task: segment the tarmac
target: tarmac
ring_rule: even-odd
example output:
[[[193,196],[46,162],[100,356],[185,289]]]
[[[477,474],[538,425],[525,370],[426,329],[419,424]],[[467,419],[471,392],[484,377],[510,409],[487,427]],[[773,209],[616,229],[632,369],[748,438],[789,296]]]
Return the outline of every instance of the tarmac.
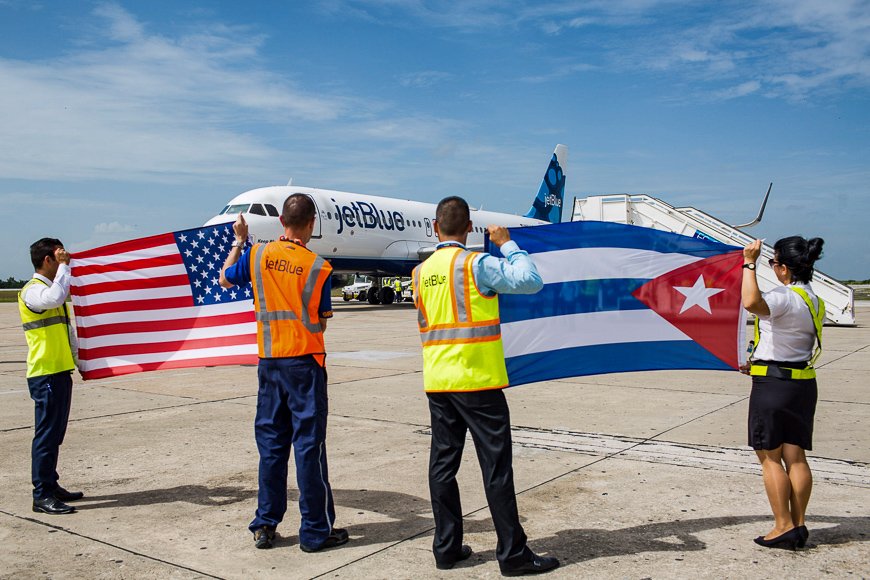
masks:
[[[310,555],[299,550],[297,494],[292,474],[288,510],[273,550],[255,550],[248,526],[256,506],[258,457],[253,435],[257,386],[256,367],[222,367],[153,372],[85,382],[76,375],[71,418],[58,469],[63,487],[86,492],[74,515],[52,516],[31,512],[30,454],[34,410],[24,380],[26,347],[14,303],[0,306],[0,578],[500,578],[495,554],[496,541],[472,444],[468,442],[459,476],[465,519],[465,540],[474,556],[449,571],[436,570],[431,551],[433,527],[427,480],[429,438],[427,401],[422,388],[422,357],[412,305],[372,306],[338,300],[327,332],[330,408],[328,439],[330,477],[337,506],[337,525],[350,531],[348,545]],[[825,351],[818,367],[820,391],[811,464],[816,481],[808,511],[809,544],[796,552],[760,548],[751,539],[772,529],[772,518],[754,453],[745,445],[749,379],[736,372],[666,371],[587,376],[507,389],[512,414],[515,480],[520,514],[533,551],[559,557],[562,565],[547,578],[805,578],[870,576],[870,453],[867,424],[870,417],[870,302],[857,302],[858,327],[825,327]]]

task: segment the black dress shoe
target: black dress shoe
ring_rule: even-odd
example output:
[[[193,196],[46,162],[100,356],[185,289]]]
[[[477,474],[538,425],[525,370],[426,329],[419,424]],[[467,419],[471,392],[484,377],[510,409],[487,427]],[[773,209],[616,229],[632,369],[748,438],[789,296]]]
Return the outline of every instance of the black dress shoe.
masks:
[[[558,567],[560,563],[555,557],[545,557],[533,554],[532,558],[523,564],[517,567],[508,567],[500,566],[502,576],[517,576],[537,574],[548,572]]]
[[[54,497],[50,497],[33,501],[32,512],[43,513],[54,515],[67,514],[75,512],[75,508],[64,503]]]
[[[330,534],[322,544],[316,547],[309,546],[300,543],[300,549],[303,551],[308,553],[315,552],[340,546],[348,542],[349,536],[346,529],[337,528],[333,528]]]
[[[452,569],[456,563],[468,559],[472,555],[473,551],[471,547],[467,545],[462,545],[460,551],[459,555],[453,560],[442,562],[436,562],[436,568],[440,570],[445,570]]]
[[[83,492],[71,492],[61,487],[58,487],[53,494],[56,499],[62,502],[66,502],[75,501],[83,498],[84,496]]]
[[[796,544],[796,548],[805,548],[809,535],[809,531],[805,525],[801,525],[796,528],[798,531],[800,537]]]
[[[273,547],[273,543],[275,536],[275,530],[266,526],[263,526],[255,530],[254,537],[255,547],[258,549],[269,549]]]
[[[792,529],[774,538],[769,539],[765,539],[764,536],[760,536],[754,539],[755,543],[763,547],[790,550],[794,551],[801,538],[798,528],[792,528]]]

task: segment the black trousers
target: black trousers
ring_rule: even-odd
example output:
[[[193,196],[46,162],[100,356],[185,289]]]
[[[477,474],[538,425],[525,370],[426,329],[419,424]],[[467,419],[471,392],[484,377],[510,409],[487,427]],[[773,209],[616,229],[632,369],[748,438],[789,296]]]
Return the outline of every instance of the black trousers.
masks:
[[[453,563],[460,553],[463,539],[462,509],[456,475],[460,466],[467,430],[471,432],[482,474],[485,491],[498,540],[496,555],[499,562],[508,566],[517,566],[529,560],[533,554],[526,546],[526,536],[519,520],[513,478],[509,408],[504,393],[500,390],[464,393],[428,393],[432,433],[429,470],[429,484],[436,529],[433,544],[433,551],[437,562]]]
[[[30,394],[35,404],[35,427],[32,445],[32,479],[34,500],[44,499],[52,496],[58,487],[58,475],[56,471],[60,446],[64,440],[71,407],[72,387],[72,378],[70,370],[56,374],[32,377],[27,379]]]

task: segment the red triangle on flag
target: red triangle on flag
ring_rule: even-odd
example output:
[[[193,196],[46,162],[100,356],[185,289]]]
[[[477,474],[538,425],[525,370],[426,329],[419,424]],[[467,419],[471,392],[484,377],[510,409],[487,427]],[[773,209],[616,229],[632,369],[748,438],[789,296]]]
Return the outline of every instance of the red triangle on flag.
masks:
[[[651,280],[633,292],[633,296],[718,358],[733,368],[738,369],[740,325],[744,321],[741,312],[741,293],[743,254],[741,249],[721,254],[680,267]]]

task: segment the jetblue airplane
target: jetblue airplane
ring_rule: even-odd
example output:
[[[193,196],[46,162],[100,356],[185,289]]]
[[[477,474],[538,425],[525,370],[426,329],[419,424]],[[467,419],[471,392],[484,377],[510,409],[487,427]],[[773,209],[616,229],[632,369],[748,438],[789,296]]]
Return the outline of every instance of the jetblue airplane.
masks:
[[[309,247],[330,262],[335,272],[369,274],[373,276],[409,276],[413,268],[434,251],[438,242],[433,227],[436,204],[353,193],[289,185],[258,188],[244,192],[229,201],[222,211],[204,225],[211,225],[234,221],[239,213],[243,214],[249,226],[249,233],[255,242],[270,242],[284,233],[278,218],[284,201],[290,194],[303,193],[311,197],[317,208],[317,220]],[[482,249],[485,227],[490,224],[511,227],[559,223],[561,219],[568,151],[566,145],[557,145],[531,209],[523,216],[476,210],[471,211],[473,229],[468,238],[469,248]]]

